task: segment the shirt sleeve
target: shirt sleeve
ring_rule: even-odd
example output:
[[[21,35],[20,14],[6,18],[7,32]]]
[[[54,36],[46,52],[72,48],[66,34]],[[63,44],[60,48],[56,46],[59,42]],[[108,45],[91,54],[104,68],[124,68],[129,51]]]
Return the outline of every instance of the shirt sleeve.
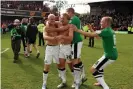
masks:
[[[100,31],[96,31],[97,34],[101,37],[105,37],[110,36],[110,33],[108,31],[104,30]]]

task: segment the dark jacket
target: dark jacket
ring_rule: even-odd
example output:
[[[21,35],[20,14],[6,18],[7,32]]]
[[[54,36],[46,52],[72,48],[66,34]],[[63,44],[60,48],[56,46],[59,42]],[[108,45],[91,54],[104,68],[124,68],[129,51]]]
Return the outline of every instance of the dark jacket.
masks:
[[[37,36],[38,30],[37,25],[33,23],[34,24],[29,23],[31,24],[28,24],[27,28],[26,35],[28,39],[36,39],[36,34]]]

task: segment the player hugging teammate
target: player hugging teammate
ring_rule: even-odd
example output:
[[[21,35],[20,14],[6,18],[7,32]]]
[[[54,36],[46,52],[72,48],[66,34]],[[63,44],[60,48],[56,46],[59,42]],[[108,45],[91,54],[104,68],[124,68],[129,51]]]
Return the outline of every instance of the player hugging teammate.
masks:
[[[101,31],[96,31],[95,33],[90,25],[89,29],[93,32],[91,33],[85,32],[81,30],[81,26],[79,18],[74,14],[75,12],[73,8],[68,8],[67,11],[67,13],[63,13],[60,17],[60,21],[58,22],[55,21],[55,15],[51,14],[48,17],[48,21],[45,28],[43,36],[47,43],[45,54],[45,62],[43,74],[43,84],[42,89],[46,89],[46,83],[48,75],[50,65],[52,62],[53,57],[56,60],[54,60],[57,64],[58,69],[60,78],[62,79],[62,83],[57,86],[57,88],[61,88],[66,86],[66,72],[65,65],[67,62],[72,73],[74,78],[74,82],[72,85],[73,88],[78,89],[79,89],[80,85],[86,81],[87,80],[85,76],[84,67],[80,59],[81,53],[82,44],[83,44],[80,34],[82,34],[89,37],[101,37],[103,41],[104,53],[104,55],[91,67],[91,71],[93,75],[96,79],[97,81],[98,82],[93,85],[100,85],[105,89],[109,89],[109,86],[105,83],[103,75],[105,67],[115,61],[117,58],[116,40],[114,31],[111,28],[112,18],[110,17],[103,17],[101,20],[101,29],[104,29]]]
[[[42,89],[46,89],[46,83],[48,75],[49,69],[51,63],[53,58],[54,58],[54,60],[57,64],[60,77],[62,79],[62,83],[57,86],[57,88],[61,88],[66,86],[66,71],[65,66],[66,62],[67,62],[72,73],[74,78],[74,84],[72,84],[72,87],[76,89],[79,89],[81,82],[85,82],[86,80],[83,65],[81,61],[80,62],[80,57],[82,45],[82,39],[79,33],[75,32],[73,32],[74,28],[75,28],[74,25],[80,29],[80,22],[79,18],[74,15],[74,10],[73,8],[69,8],[67,12],[69,13],[65,13],[60,16],[60,21],[58,22],[55,21],[55,16],[52,14],[51,13],[48,17],[48,21],[46,25],[46,27],[43,34],[44,38],[45,39],[47,44],[45,52],[45,62],[43,74],[43,84]],[[72,24],[69,24],[70,23]]]

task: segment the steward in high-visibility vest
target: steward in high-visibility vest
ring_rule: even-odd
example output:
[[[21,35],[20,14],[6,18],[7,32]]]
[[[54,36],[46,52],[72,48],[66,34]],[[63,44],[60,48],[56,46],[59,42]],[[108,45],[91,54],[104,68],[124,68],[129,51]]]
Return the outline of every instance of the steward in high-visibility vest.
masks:
[[[88,25],[84,25],[86,26],[83,26],[83,31],[88,32],[89,28],[88,29]],[[86,39],[86,36],[84,36],[84,39]]]
[[[131,32],[132,27],[130,26],[128,26],[128,34],[132,33]]]
[[[131,34],[133,34],[133,25],[131,29]]]
[[[43,32],[45,26],[43,22],[40,20],[39,23],[39,25],[37,26],[39,33],[38,37],[39,35],[39,45],[37,46],[41,46],[41,40],[43,44],[44,47],[44,45]]]

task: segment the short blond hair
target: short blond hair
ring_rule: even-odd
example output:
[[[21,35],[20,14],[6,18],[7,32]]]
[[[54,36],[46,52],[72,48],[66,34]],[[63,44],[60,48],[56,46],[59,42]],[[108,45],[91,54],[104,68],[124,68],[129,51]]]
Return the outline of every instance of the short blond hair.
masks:
[[[68,19],[66,20],[70,20],[70,18],[68,14],[67,13],[63,13],[62,16],[64,16]]]
[[[113,18],[109,16],[106,16],[102,18],[105,19],[106,22],[110,25],[111,25],[113,21],[112,19]]]

